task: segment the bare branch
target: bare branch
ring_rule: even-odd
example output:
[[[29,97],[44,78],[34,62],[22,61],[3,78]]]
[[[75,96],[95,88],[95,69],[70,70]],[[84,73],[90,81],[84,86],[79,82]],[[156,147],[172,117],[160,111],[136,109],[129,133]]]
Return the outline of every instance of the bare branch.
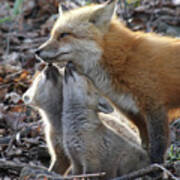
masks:
[[[127,180],[134,179],[140,177],[142,177],[149,174],[153,172],[163,171],[167,173],[171,179],[175,180],[179,180],[180,179],[176,177],[165,167],[169,167],[169,165],[168,164],[163,166],[164,165],[155,164],[153,164],[147,167],[133,172],[126,175],[122,176],[118,178],[114,178],[113,180]]]

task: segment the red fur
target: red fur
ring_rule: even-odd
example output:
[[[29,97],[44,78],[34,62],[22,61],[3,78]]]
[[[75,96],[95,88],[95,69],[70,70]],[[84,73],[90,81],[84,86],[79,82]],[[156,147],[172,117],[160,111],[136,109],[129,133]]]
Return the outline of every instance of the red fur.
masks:
[[[159,149],[161,149],[159,153],[165,154],[165,149],[167,148],[169,135],[168,118],[167,119],[169,109],[180,107],[180,40],[168,37],[164,37],[151,33],[133,32],[127,28],[117,20],[113,20],[110,25],[109,30],[104,36],[103,40],[98,42],[103,51],[103,56],[101,60],[101,64],[106,71],[110,74],[113,89],[120,94],[123,92],[132,94],[139,108],[141,118],[135,117],[131,117],[131,119],[138,127],[144,142],[150,145],[150,153],[152,158],[152,162],[162,162],[161,158],[156,161],[157,153],[153,153]],[[157,140],[159,136],[161,140]],[[160,145],[156,145],[158,141]],[[169,119],[172,119],[171,114]]]
[[[180,40],[175,39],[173,38],[163,37],[153,34],[146,34],[142,32],[133,32],[128,29],[118,21],[115,20],[111,23],[109,32],[105,35],[103,40],[100,45],[104,51],[103,57],[101,62],[104,67],[110,74],[113,82],[112,84],[116,90],[122,89],[127,92],[131,92],[138,100],[137,101],[143,111],[148,103],[147,100],[150,99],[155,102],[159,104],[164,105],[168,108],[172,108],[177,107],[180,103]]]

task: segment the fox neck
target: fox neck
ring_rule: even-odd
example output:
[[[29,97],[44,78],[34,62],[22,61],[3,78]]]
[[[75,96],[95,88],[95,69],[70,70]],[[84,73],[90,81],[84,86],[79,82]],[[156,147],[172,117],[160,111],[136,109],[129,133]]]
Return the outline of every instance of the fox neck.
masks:
[[[138,40],[138,35],[137,35],[126,27],[123,24],[116,20],[112,20],[112,23],[110,24],[109,31],[105,34],[102,42],[100,45],[100,46],[103,50],[102,59],[101,57],[101,62],[104,67],[107,67],[107,72],[108,70],[110,74],[114,73],[118,72],[117,73],[121,74],[125,71],[124,68],[124,64],[126,64],[128,60],[127,58],[130,52],[131,53],[132,53],[132,49],[135,45],[137,38]]]
[[[131,112],[135,114],[139,112],[138,108],[131,94],[129,93],[125,93],[124,89],[118,88],[117,90],[117,86],[120,86],[119,78],[122,74],[123,77],[124,68],[123,64],[125,64],[127,60],[127,55],[130,50],[133,47],[128,45],[133,43],[135,41],[132,36],[132,32],[122,25],[122,27],[121,28],[119,24],[112,24],[109,31],[104,37],[104,43],[98,45],[102,47],[103,51],[103,53],[99,59],[94,61],[89,65],[88,65],[84,63],[82,65],[82,69],[86,75],[88,75],[94,82],[96,86],[97,87],[106,95],[122,110],[126,112]],[[117,75],[118,79],[113,75],[115,73],[119,75]],[[87,61],[90,62],[89,58]],[[132,41],[132,43],[129,42]]]

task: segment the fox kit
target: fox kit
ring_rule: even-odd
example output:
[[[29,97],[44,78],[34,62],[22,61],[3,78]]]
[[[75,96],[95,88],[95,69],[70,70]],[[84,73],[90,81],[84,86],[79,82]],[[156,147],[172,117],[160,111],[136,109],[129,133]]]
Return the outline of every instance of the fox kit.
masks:
[[[61,118],[62,108],[62,75],[61,75],[56,67],[50,64],[40,73],[39,73],[28,90],[27,90],[23,96],[24,102],[29,105],[38,109],[46,126],[44,131],[49,152],[51,156],[51,163],[49,169],[49,170],[53,170],[58,173],[62,174],[66,171],[70,164],[69,160],[65,154],[64,151],[63,147],[62,128]]]
[[[107,96],[111,99],[122,112],[137,125],[140,131],[142,140],[148,147],[152,163],[163,163],[169,142],[169,131],[167,113],[169,109],[179,107],[180,103],[180,40],[168,37],[162,37],[152,33],[134,32],[126,27],[113,15],[115,8],[116,0],[112,0],[100,5],[92,5],[69,11],[61,15],[56,22],[51,32],[50,39],[37,49],[37,54],[47,61],[60,63],[64,61],[70,60],[80,67],[84,73],[88,75],[94,82],[97,87]]]
[[[63,147],[61,118],[62,104],[61,97],[62,99],[62,76],[63,72],[60,74],[55,66],[50,64],[41,72],[37,72],[37,77],[35,74],[35,78],[31,86],[25,93],[23,96],[24,102],[29,105],[38,109],[44,121],[46,126],[45,130],[45,134],[46,140],[51,157],[51,162],[49,170],[53,170],[58,173],[63,174],[69,166],[70,164],[69,160],[64,153]],[[138,132],[134,132],[129,124],[127,124],[127,120],[121,114],[115,114],[116,116],[121,115],[119,118],[120,119],[116,124],[117,118],[110,115],[102,114],[102,112],[99,116],[103,123],[114,131],[113,127],[116,127],[116,132],[125,137],[130,141],[141,145],[141,142],[139,138]],[[130,133],[126,133],[127,130]]]
[[[101,95],[99,91],[95,87],[92,82],[83,75],[76,71],[75,67],[70,61],[66,66],[64,79],[63,84],[63,113],[62,117],[63,127],[63,137],[64,147],[66,152],[72,163],[72,173],[75,174],[103,172],[107,174],[101,179],[105,179],[109,180],[111,178],[122,175],[142,167],[147,166],[149,162],[147,152],[137,144],[131,142],[122,136],[120,136],[105,126],[103,124],[99,119],[97,114],[98,112],[109,113],[113,112],[113,108],[105,97]],[[126,133],[128,134],[128,130]]]

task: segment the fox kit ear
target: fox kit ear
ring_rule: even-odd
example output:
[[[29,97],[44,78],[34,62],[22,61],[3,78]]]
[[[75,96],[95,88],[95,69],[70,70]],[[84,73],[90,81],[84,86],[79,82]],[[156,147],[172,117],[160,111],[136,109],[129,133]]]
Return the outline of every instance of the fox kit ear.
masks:
[[[101,112],[108,114],[113,112],[114,109],[113,108],[106,98],[102,97],[100,97],[98,101],[98,111]]]
[[[96,10],[95,11],[91,16],[89,21],[94,24],[98,27],[101,28],[108,27],[109,24],[111,20],[113,15],[114,15],[116,4],[116,0],[111,0],[102,5]]]
[[[61,4],[59,2],[58,13],[59,13],[59,17],[61,17],[63,14],[63,12]]]

